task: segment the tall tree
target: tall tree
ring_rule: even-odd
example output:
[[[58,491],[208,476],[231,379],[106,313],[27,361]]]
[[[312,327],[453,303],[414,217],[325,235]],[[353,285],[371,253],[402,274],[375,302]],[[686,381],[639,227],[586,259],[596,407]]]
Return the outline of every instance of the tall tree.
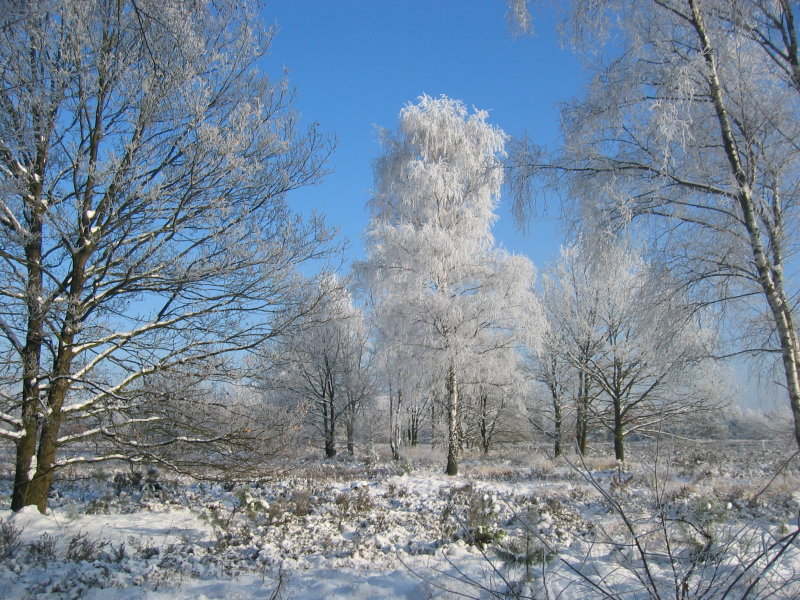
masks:
[[[129,436],[125,424],[166,418],[164,413],[131,414],[148,375],[193,371],[224,380],[233,377],[242,354],[290,326],[307,308],[311,295],[294,268],[324,252],[328,234],[319,220],[302,221],[287,208],[284,197],[290,190],[316,181],[330,146],[317,132],[297,133],[291,94],[282,83],[272,83],[254,67],[268,49],[272,35],[254,19],[252,6],[227,0],[66,0],[5,3],[0,15],[0,257],[0,354],[4,358],[0,438],[16,445],[16,467],[12,510],[34,503],[44,511],[52,478],[68,445],[106,439],[126,449],[83,459],[141,456],[144,447]],[[205,431],[196,441],[209,443],[220,431]]]
[[[518,144],[511,161],[520,213],[524,211],[542,178],[569,182],[568,195],[580,200],[579,219],[620,227],[634,220],[651,233],[651,248],[669,259],[672,268],[706,303],[760,299],[759,317],[767,326],[757,343],[744,349],[779,355],[794,423],[794,437],[800,446],[800,349],[797,320],[798,282],[794,276],[799,242],[800,102],[797,3],[781,0],[574,0],[569,20],[574,41],[596,73],[584,96],[566,106],[563,113],[564,146],[551,157],[526,142]],[[512,9],[525,20],[524,0],[512,0]]]
[[[375,167],[376,190],[370,203],[371,219],[366,235],[368,257],[361,267],[379,304],[380,315],[398,322],[402,344],[425,350],[428,369],[442,373],[446,390],[448,432],[446,473],[457,474],[459,444],[458,440],[459,392],[470,356],[515,344],[527,318],[535,321],[539,313],[532,291],[533,267],[527,259],[496,249],[490,230],[503,176],[499,159],[506,135],[486,122],[487,113],[480,111],[470,114],[461,102],[444,97],[436,99],[423,95],[417,104],[409,104],[401,110],[398,136],[383,133],[384,152]]]

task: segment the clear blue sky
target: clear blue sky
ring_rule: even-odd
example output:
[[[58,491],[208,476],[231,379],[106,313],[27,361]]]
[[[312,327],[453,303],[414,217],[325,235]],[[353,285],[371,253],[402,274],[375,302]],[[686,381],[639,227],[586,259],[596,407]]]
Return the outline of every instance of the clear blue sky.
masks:
[[[339,226],[351,243],[348,259],[363,258],[362,234],[369,218],[365,206],[373,185],[372,162],[380,153],[375,126],[395,129],[400,108],[425,93],[434,96],[442,94],[462,100],[467,106],[490,111],[490,121],[514,137],[526,133],[539,143],[557,142],[559,110],[557,104],[580,92],[581,72],[577,59],[559,45],[554,16],[545,12],[538,16],[536,36],[515,38],[508,29],[505,0],[268,0],[262,14],[266,23],[279,28],[264,66],[269,73],[280,75],[284,67],[299,96],[296,105],[305,124],[317,122],[323,131],[337,135],[340,142],[329,166],[333,171],[320,185],[293,193],[292,204],[305,210],[313,208],[325,214],[330,225]],[[494,232],[498,242],[512,251],[527,254],[539,268],[557,252],[561,240],[556,222],[535,221],[525,235],[516,230],[503,200]]]

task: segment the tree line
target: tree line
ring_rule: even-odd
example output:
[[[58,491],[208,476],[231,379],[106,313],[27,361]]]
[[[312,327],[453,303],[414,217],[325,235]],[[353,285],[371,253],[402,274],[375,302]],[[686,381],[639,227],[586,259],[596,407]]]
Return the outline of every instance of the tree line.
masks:
[[[44,512],[54,475],[69,465],[110,460],[144,461],[203,477],[254,477],[267,472],[307,425],[327,456],[335,456],[342,431],[349,452],[355,452],[359,427],[382,434],[394,458],[425,435],[446,453],[446,473],[455,474],[465,447],[483,448],[535,428],[551,439],[555,455],[571,444],[584,453],[591,437],[605,431],[621,461],[630,435],[645,435],[709,413],[725,400],[727,376],[717,359],[726,353],[778,357],[800,445],[800,348],[797,335],[798,149],[798,64],[796,6],[785,0],[574,0],[567,11],[565,28],[593,76],[584,95],[563,107],[563,144],[553,149],[509,137],[481,111],[470,111],[457,99],[423,96],[401,109],[397,131],[382,131],[364,258],[344,277],[324,265],[338,250],[321,217],[302,218],[287,206],[286,194],[321,178],[334,143],[315,128],[299,131],[290,88],[258,72],[273,35],[251,6],[229,0],[71,0],[8,1],[0,17],[0,290],[0,438],[14,451],[13,511],[32,504]],[[504,183],[523,222],[556,193],[571,235],[557,260],[538,277],[530,260],[497,247],[490,231]],[[525,30],[532,22],[525,0],[510,0],[511,20]]]
[[[470,113],[460,101],[424,96],[401,109],[398,133],[383,133],[384,153],[375,164],[376,190],[370,205],[371,220],[366,233],[367,257],[355,265],[349,288],[365,299],[361,310],[354,308],[347,288],[329,299],[330,306],[346,303],[301,336],[306,355],[294,361],[302,372],[285,383],[270,375],[271,383],[294,391],[300,404],[313,398],[309,418],[322,435],[327,457],[335,455],[335,421],[340,417],[348,426],[348,445],[352,454],[352,420],[367,401],[381,403],[388,414],[388,441],[393,458],[400,459],[405,429],[409,445],[417,444],[422,426],[430,442],[445,448],[447,474],[457,474],[459,455],[467,445],[488,450],[497,439],[530,439],[530,430],[538,430],[553,440],[553,453],[560,456],[567,441],[566,422],[574,424],[574,445],[585,454],[590,433],[609,432],[617,460],[625,460],[625,439],[632,434],[646,435],[701,419],[727,402],[725,375],[712,358],[718,345],[711,323],[704,323],[667,266],[647,259],[630,239],[604,230],[564,247],[560,256],[536,285],[534,268],[528,259],[496,247],[491,232],[502,184],[505,133],[486,122],[485,111]],[[358,395],[350,392],[348,381],[359,380]],[[520,418],[531,427],[509,426]],[[360,352],[346,351],[347,343],[355,343]]]

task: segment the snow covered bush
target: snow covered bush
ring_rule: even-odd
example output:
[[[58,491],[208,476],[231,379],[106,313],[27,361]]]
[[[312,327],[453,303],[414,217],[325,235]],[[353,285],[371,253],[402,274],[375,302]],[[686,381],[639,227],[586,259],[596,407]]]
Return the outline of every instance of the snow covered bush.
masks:
[[[739,600],[752,584],[748,599],[792,597],[798,590],[800,488],[782,447],[709,444],[707,454],[719,457],[712,466],[693,464],[696,448],[676,445],[675,453],[692,471],[659,465],[659,488],[654,485],[651,445],[635,441],[622,475],[615,462],[598,455],[582,469],[568,469],[569,452],[557,460],[538,458],[526,467],[524,448],[509,449],[505,457],[463,461],[469,477],[452,478],[441,473],[438,461],[421,462],[407,475],[387,456],[385,463],[308,461],[295,474],[272,481],[228,484],[157,478],[169,494],[122,487],[129,479],[108,471],[95,478],[87,468],[77,480],[57,479],[50,514],[42,516],[33,506],[10,518],[7,508],[0,512],[0,543],[16,548],[0,562],[0,597],[17,600],[32,594],[47,600],[170,595],[174,599],[245,597],[270,598],[283,576],[284,598],[307,600],[322,598],[419,599],[444,600],[450,591],[471,597],[580,600],[650,599],[657,592],[662,600]],[[106,512],[86,513],[101,498]],[[611,489],[617,480],[630,481],[624,489]]]
[[[568,508],[561,499],[550,498],[542,502],[534,496],[526,506],[515,498],[516,518],[506,525],[504,538],[484,557],[493,578],[472,581],[473,586],[495,598],[538,598],[544,595],[613,600],[628,598],[673,599],[796,598],[800,591],[800,499],[796,487],[788,504],[756,508],[753,501],[764,489],[729,483],[711,488],[699,483],[671,487],[659,478],[621,490],[619,471],[591,471],[585,464],[575,467],[593,492]],[[638,465],[624,482],[648,481],[644,475],[649,465]],[[584,520],[578,513],[593,515],[591,521]]]
[[[20,537],[22,532],[21,529],[8,519],[0,519],[0,559],[7,559],[14,555],[19,549],[21,544]]]
[[[474,483],[469,482],[463,486],[455,486],[442,492],[447,498],[447,504],[441,514],[443,534],[454,540],[464,540],[467,544],[476,546],[481,549],[501,539],[506,533],[499,527],[498,518],[499,501],[496,495],[486,490],[476,488]]]
[[[26,557],[33,564],[46,564],[56,558],[56,545],[57,541],[55,537],[49,533],[45,532],[37,539],[28,543],[26,547]]]

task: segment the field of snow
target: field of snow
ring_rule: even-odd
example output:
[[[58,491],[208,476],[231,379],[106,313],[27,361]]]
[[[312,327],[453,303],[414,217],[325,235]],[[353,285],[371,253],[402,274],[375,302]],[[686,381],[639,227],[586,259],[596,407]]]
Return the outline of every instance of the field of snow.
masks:
[[[631,444],[631,461],[623,468],[597,454],[581,462],[549,459],[537,448],[506,449],[497,456],[465,458],[459,477],[443,476],[441,457],[427,450],[411,449],[401,464],[379,459],[306,460],[291,474],[274,481],[235,485],[189,481],[153,471],[134,472],[126,468],[74,472],[56,483],[47,516],[29,508],[14,515],[7,509],[11,480],[2,479],[0,520],[0,599],[209,599],[264,598],[302,600],[432,598],[647,598],[653,588],[663,597],[750,598],[764,597],[797,598],[800,593],[800,546],[797,529],[800,506],[800,467],[789,445],[754,442],[697,445],[667,450]]]

